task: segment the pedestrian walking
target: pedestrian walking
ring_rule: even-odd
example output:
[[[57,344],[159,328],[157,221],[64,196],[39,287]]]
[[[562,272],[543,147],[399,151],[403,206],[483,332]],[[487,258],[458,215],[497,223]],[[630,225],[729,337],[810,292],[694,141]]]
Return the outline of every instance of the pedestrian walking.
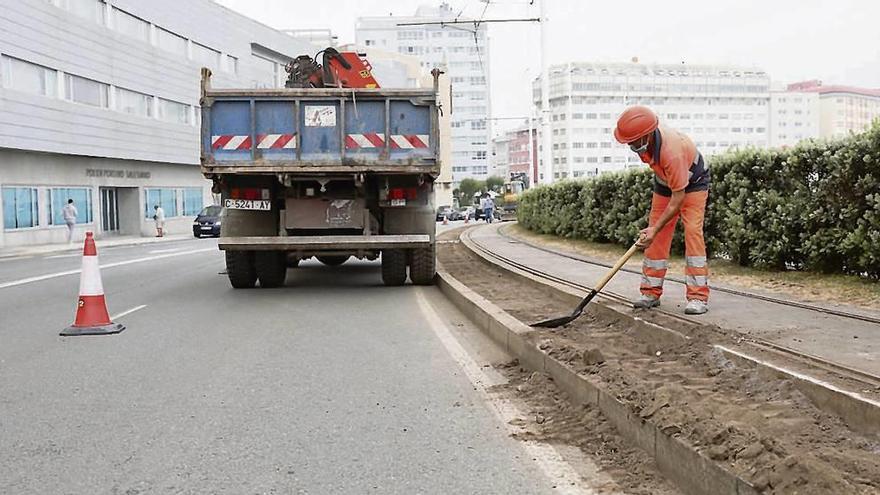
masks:
[[[77,220],[78,212],[74,204],[74,199],[68,199],[67,204],[62,209],[62,216],[68,230],[67,235],[67,240],[68,244],[73,242],[74,231]]]
[[[165,214],[163,209],[158,205],[154,205],[154,210],[155,212],[153,218],[154,219],[157,232],[157,237],[164,237],[165,218]]]
[[[486,215],[488,223],[494,223],[494,212],[495,206],[494,199],[490,196],[487,197],[487,202]]]
[[[633,106],[624,111],[618,120],[614,135],[618,142],[628,145],[654,172],[653,194],[648,227],[641,230],[637,244],[644,252],[642,270],[641,295],[632,305],[637,308],[650,308],[659,306],[663,283],[667,271],[669,254],[676,224],[680,216],[684,227],[686,254],[686,295],[688,300],[685,313],[693,315],[707,313],[709,296],[707,259],[703,231],[703,225],[710,182],[710,174],[702,156],[690,138],[677,130],[660,124],[657,115],[645,106]]]

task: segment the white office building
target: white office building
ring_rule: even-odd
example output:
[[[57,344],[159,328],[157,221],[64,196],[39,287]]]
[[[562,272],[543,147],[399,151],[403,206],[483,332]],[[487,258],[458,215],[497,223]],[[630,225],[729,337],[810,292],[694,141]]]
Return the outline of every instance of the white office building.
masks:
[[[456,184],[466,177],[485,179],[488,174],[491,130],[488,118],[490,114],[488,38],[485,25],[480,26],[475,32],[472,24],[445,26],[428,24],[402,26],[398,24],[425,23],[454,20],[457,14],[448,4],[444,3],[437,7],[419,6],[414,16],[383,16],[358,18],[356,29],[357,46],[392,51],[417,57],[427,69],[438,67],[448,72],[452,86],[453,98],[452,106],[443,110],[452,114],[452,167],[453,179]]]
[[[819,94],[814,92],[792,91],[772,91],[770,107],[770,139],[769,146],[776,148],[793,146],[804,140],[818,138],[820,137],[820,105]]]
[[[689,135],[703,154],[708,157],[732,148],[769,146],[769,126],[770,80],[766,73],[758,69],[678,64],[610,63],[571,63],[551,67],[550,82],[550,97],[554,179],[595,176],[606,172],[642,166],[640,160],[627,147],[616,142],[612,134],[617,118],[627,106],[639,104],[652,108],[660,117],[662,122]],[[534,104],[541,109],[541,78],[533,82]],[[544,174],[543,154],[538,153],[542,160],[540,171]]]
[[[71,198],[78,210],[78,240],[87,229],[99,235],[153,235],[153,205],[163,206],[169,233],[189,232],[194,214],[212,201],[210,183],[199,174],[199,69],[205,65],[213,70],[215,87],[277,87],[284,82],[283,64],[300,53],[314,53],[316,48],[207,0],[18,0],[4,1],[0,14],[0,187],[2,193],[0,247],[65,241],[66,231],[60,209]]]

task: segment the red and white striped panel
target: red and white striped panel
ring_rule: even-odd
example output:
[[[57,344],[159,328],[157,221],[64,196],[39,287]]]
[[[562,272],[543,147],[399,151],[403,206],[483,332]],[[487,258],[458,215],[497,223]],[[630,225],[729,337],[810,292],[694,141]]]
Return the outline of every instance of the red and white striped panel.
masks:
[[[258,143],[257,148],[260,149],[296,149],[296,136],[293,134],[266,134],[264,135],[258,135],[257,138]]]
[[[360,149],[381,148],[385,146],[385,135],[380,133],[367,133],[363,134],[348,134],[346,137],[346,149]],[[391,135],[390,147],[393,149],[405,149],[428,148],[429,140],[428,135]]]
[[[363,134],[348,134],[346,137],[346,149],[377,148],[383,148],[385,145],[385,137],[384,133],[367,133]]]
[[[429,139],[428,135],[391,135],[391,149],[404,149],[427,148],[429,143]]]
[[[216,135],[212,137],[212,148],[215,150],[224,150],[228,151],[233,150],[250,150],[252,147],[252,140],[250,136],[246,135]]]

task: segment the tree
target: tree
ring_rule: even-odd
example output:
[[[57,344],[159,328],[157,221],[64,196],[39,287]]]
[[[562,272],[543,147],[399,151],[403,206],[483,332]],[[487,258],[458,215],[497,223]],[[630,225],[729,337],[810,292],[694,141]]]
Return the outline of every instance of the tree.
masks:
[[[466,178],[461,181],[458,188],[461,194],[462,204],[467,205],[472,204],[473,195],[485,188],[485,183],[471,178]]]
[[[500,193],[505,181],[503,177],[497,176],[492,176],[487,178],[485,182],[488,189]]]

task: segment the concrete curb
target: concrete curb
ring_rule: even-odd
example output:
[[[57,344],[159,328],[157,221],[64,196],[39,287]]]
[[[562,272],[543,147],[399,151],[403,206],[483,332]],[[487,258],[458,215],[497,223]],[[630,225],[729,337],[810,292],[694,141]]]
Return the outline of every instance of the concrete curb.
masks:
[[[615,397],[569,367],[546,353],[527,339],[532,329],[464,285],[453,277],[440,266],[437,272],[437,285],[444,294],[489,337],[511,355],[519,359],[522,365],[532,370],[549,374],[576,405],[589,404],[598,408],[622,436],[652,456],[661,472],[686,493],[696,495],[757,495],[758,491],[749,483],[723,468],[679,440],[663,432],[651,422],[641,418]]]

